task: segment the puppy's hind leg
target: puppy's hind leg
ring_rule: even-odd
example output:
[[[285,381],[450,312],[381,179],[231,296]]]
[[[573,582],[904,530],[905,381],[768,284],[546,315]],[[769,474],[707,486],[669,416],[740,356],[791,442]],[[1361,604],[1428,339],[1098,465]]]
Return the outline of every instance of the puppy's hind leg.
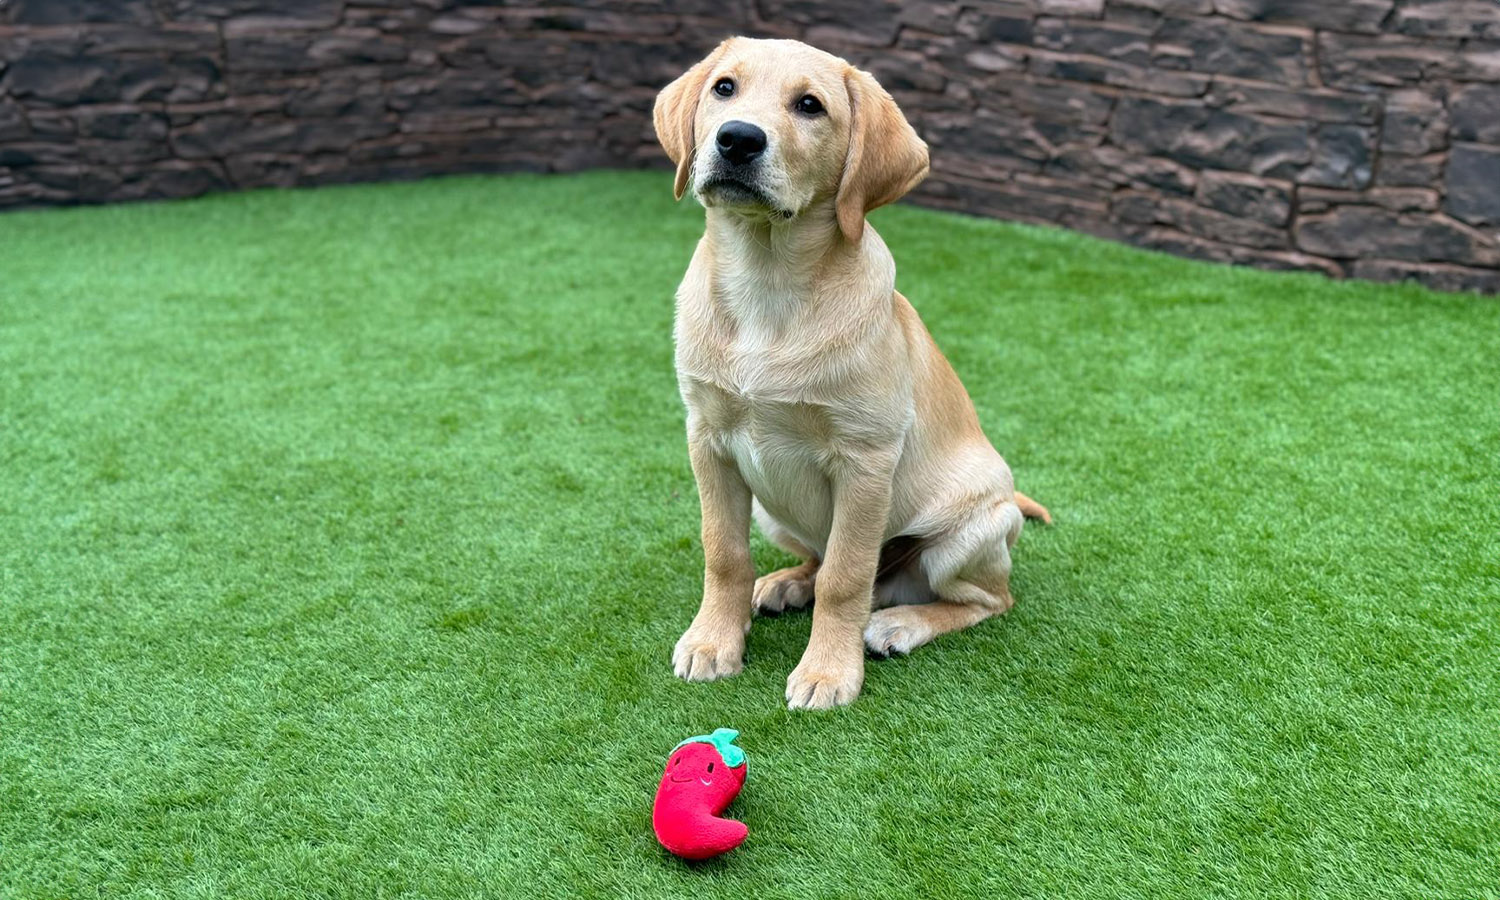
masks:
[[[980,514],[958,530],[935,539],[923,552],[919,563],[937,599],[932,602],[892,606],[873,613],[864,633],[867,650],[876,657],[907,653],[941,635],[967,627],[1009,610],[1013,603],[1008,583],[1011,566],[1010,550],[1020,532],[1024,516],[1014,502],[1005,501]]]
[[[787,610],[804,608],[813,601],[816,576],[821,563],[819,555],[793,535],[780,523],[770,516],[758,502],[753,503],[752,512],[755,520],[769,541],[803,559],[801,564],[772,572],[758,578],[755,582],[752,603],[754,614],[762,616],[776,616]]]

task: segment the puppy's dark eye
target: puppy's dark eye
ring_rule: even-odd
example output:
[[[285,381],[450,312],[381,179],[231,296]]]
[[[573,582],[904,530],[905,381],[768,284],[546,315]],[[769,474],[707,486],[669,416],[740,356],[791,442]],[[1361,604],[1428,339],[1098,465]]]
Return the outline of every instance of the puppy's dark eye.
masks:
[[[802,113],[811,116],[817,115],[825,111],[821,102],[815,97],[811,95],[805,95],[797,101],[795,108]]]
[[[735,84],[733,80],[728,78],[721,78],[713,85],[713,90],[719,97],[729,97],[733,95],[735,90]]]
[[[707,767],[708,774],[714,772],[714,763],[710,762]]]

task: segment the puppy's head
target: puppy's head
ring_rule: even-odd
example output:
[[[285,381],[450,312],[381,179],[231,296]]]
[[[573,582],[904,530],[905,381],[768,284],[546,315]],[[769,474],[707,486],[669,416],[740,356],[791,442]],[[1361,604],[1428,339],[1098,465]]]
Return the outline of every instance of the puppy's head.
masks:
[[[657,137],[677,167],[674,191],[679,200],[690,186],[702,204],[757,219],[790,219],[820,199],[834,198],[838,224],[848,241],[856,241],[862,236],[865,212],[900,198],[927,175],[929,152],[887,92],[868,74],[833,56],[796,41],[730,38],[660,93],[653,109]]]

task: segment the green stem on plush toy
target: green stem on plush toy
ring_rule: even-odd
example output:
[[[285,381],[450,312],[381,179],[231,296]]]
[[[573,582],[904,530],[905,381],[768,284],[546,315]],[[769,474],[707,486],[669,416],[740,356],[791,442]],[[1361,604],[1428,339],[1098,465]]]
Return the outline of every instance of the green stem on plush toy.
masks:
[[[745,757],[743,749],[733,743],[738,738],[739,734],[737,730],[726,728],[718,728],[712,734],[691,737],[681,742],[673,748],[674,752],[686,744],[698,742],[708,743],[714,746],[727,766],[731,768],[736,768],[744,763]]]

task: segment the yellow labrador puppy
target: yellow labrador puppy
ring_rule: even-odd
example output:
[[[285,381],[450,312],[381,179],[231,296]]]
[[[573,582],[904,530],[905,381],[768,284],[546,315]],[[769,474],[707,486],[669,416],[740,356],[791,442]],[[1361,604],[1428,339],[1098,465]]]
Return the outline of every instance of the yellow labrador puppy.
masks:
[[[899,199],[928,173],[928,149],[873,77],[838,58],[796,41],[731,38],[659,93],[654,110],[655,132],[676,167],[675,195],[692,191],[706,209],[706,229],[676,296],[676,368],[686,409],[690,456],[701,499],[706,574],[701,607],[672,654],[675,673],[689,680],[710,680],[739,673],[752,613],[772,614],[815,601],[810,642],[786,685],[791,708],[827,708],[852,702],[862,688],[865,648],[878,657],[905,651],[1009,609],[1010,549],[1022,529],[1023,513],[1046,518],[1046,510],[1014,491],[1011,471],[983,434],[966,391],[907,300],[895,289],[893,256],[864,218],[867,211]],[[769,539],[805,562],[756,579],[747,536],[752,515]]]

